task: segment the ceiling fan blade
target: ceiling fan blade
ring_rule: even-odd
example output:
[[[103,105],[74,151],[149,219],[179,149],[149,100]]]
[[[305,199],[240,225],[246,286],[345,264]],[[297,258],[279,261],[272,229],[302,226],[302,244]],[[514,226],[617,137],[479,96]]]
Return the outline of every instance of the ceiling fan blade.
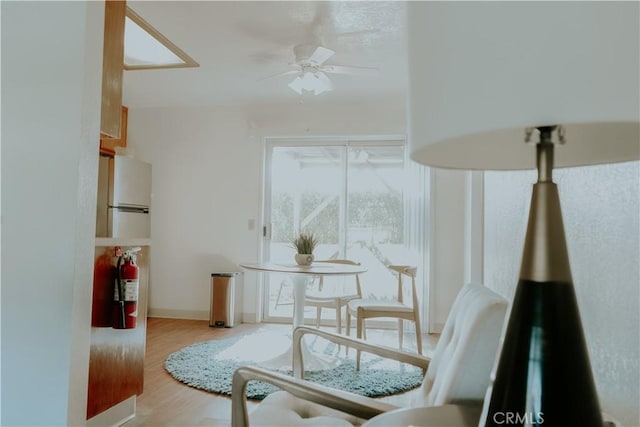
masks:
[[[314,52],[309,59],[309,63],[320,65],[322,64],[336,53],[332,50],[322,46],[318,46]]]
[[[259,79],[258,82],[267,80],[283,76],[289,75],[296,74],[300,72],[299,70],[289,70],[291,71],[287,71],[279,73],[269,76]]]
[[[341,74],[360,75],[371,75],[376,73],[380,70],[378,68],[366,67],[347,66],[339,65],[325,65],[320,69],[327,73]]]

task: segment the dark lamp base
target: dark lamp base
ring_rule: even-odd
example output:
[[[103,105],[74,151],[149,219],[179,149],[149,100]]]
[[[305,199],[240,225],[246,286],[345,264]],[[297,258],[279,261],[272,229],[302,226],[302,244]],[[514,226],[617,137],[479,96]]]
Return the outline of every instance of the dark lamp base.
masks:
[[[562,426],[601,427],[603,423],[591,369],[573,285],[565,282],[539,282],[520,280],[517,287],[485,420],[485,426],[523,425],[530,426]]]

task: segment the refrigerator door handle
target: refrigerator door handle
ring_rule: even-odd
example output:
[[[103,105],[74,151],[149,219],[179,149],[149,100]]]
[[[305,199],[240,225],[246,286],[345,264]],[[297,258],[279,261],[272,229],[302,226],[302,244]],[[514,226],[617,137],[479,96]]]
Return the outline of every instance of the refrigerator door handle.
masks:
[[[112,208],[117,210],[121,212],[138,213],[148,214],[149,212],[149,208],[147,207],[131,206],[119,205],[121,206],[112,206]]]

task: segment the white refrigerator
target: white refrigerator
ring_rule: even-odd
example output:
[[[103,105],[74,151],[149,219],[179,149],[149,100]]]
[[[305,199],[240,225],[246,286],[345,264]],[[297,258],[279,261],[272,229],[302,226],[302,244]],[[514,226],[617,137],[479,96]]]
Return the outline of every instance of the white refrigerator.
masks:
[[[96,237],[129,238],[150,238],[151,175],[151,164],[126,156],[116,155],[112,157],[100,156],[98,180],[97,216]]]

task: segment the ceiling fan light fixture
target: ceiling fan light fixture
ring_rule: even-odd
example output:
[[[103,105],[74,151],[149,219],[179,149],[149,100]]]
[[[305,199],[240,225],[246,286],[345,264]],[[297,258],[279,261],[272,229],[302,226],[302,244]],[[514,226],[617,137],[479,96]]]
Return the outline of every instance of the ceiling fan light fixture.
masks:
[[[298,94],[302,95],[304,91],[313,92],[315,96],[333,89],[331,82],[324,73],[318,71],[305,71],[299,75],[287,85]]]
[[[331,81],[328,77],[327,75],[322,72],[317,72],[317,77],[319,81],[327,91],[329,91],[333,90],[333,86]]]
[[[308,90],[314,90],[318,85],[317,81],[317,77],[311,72],[306,72],[303,74],[302,81],[302,85],[303,89]]]
[[[295,79],[290,82],[288,86],[293,90],[300,95],[302,95],[303,85],[302,83],[303,79],[299,76],[298,75]]]

